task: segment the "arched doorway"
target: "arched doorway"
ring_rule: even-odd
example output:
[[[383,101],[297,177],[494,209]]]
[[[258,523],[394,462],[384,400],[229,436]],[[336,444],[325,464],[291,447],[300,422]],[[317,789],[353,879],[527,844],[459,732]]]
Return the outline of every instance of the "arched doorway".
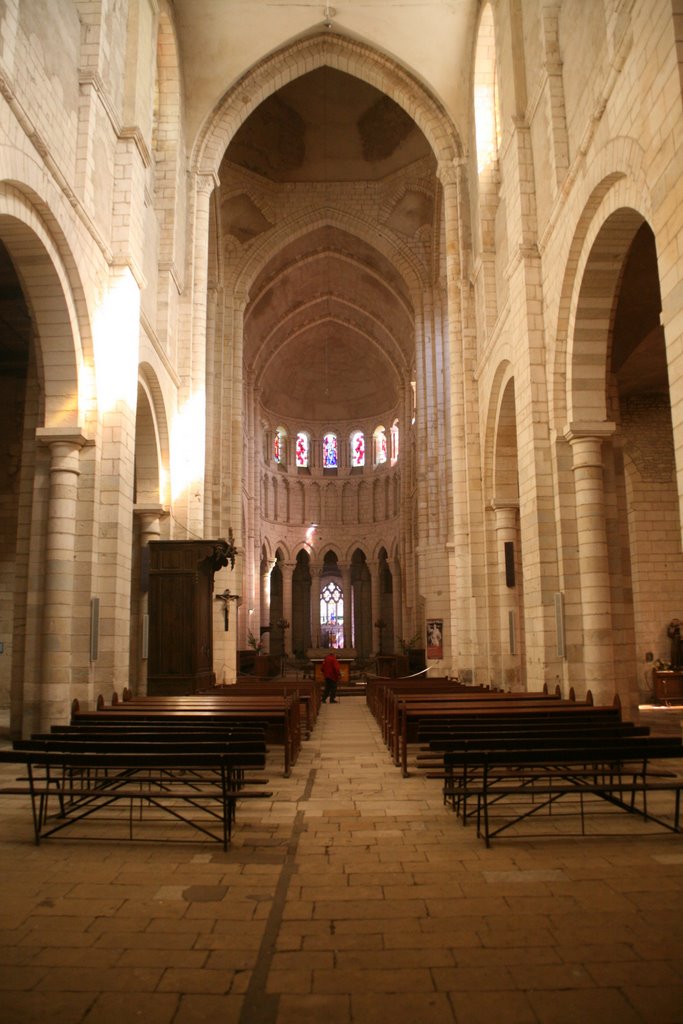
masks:
[[[6,247],[0,241],[0,316],[3,326],[0,336],[0,435],[3,440],[4,457],[0,461],[0,636],[5,640],[0,661],[0,707],[10,707],[11,669],[14,656],[15,613],[19,580],[16,561],[17,533],[20,515],[20,486],[29,372],[33,378],[32,397],[34,403],[38,394],[36,376],[36,354],[33,341],[33,326],[22,287]],[[20,706],[21,696],[18,686],[15,692],[15,705]]]
[[[72,698],[89,699],[92,672],[91,645],[83,644],[77,652],[72,642],[75,620],[90,621],[90,576],[76,580],[77,558],[90,558],[94,538],[86,520],[78,531],[79,491],[89,474],[80,455],[87,442],[80,403],[94,398],[86,388],[79,389],[79,367],[93,356],[89,344],[85,352],[82,343],[87,324],[77,316],[75,293],[83,300],[70,254],[56,222],[49,231],[26,196],[6,183],[0,185],[0,298],[4,327],[0,344],[0,434],[5,442],[5,467],[0,479],[0,573],[6,598],[0,601],[0,624],[7,644],[0,665],[1,698],[9,703],[11,734],[19,736],[68,718]]]

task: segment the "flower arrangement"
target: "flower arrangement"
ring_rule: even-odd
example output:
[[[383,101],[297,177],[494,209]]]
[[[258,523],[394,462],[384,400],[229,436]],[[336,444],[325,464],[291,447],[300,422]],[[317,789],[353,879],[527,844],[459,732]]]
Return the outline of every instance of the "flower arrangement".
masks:
[[[258,655],[263,649],[263,642],[261,639],[257,639],[251,631],[248,631],[247,640],[250,648],[252,648]]]

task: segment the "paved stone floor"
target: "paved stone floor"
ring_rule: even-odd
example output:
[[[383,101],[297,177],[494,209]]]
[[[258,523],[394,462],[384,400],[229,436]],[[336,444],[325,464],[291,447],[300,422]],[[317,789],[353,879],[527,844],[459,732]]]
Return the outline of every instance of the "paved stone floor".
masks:
[[[683,835],[649,833],[637,822],[630,835],[577,838],[550,836],[502,840],[489,849],[442,806],[438,783],[415,775],[403,780],[391,763],[362,697],[325,707],[290,779],[281,778],[279,755],[269,775],[276,799],[240,807],[232,848],[226,854],[210,842],[125,842],[54,839],[34,847],[29,807],[16,798],[0,797],[0,1018],[4,1024],[129,1024],[307,1024],[578,1024],[676,1024],[683,1021]],[[629,817],[616,813],[613,828],[621,833]]]

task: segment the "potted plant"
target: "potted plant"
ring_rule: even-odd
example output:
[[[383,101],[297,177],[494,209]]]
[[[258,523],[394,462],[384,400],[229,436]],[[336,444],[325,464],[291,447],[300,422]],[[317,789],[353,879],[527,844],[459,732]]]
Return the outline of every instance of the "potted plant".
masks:
[[[408,639],[406,639],[399,637],[399,641],[403,655],[409,655],[411,651],[415,648],[420,638],[420,633],[416,633]]]
[[[407,674],[419,672],[423,670],[426,666],[421,632],[417,632],[408,639],[399,638],[399,642],[401,646],[405,660],[403,671]]]

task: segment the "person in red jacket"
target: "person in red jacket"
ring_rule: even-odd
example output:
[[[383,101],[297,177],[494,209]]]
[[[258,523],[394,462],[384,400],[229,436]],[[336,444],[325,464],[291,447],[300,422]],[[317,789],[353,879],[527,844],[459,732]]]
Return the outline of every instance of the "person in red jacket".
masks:
[[[322,672],[324,680],[324,687],[322,699],[322,703],[325,703],[329,697],[331,704],[336,702],[337,685],[341,677],[341,667],[339,662],[334,653],[330,651],[323,660],[322,667]]]

